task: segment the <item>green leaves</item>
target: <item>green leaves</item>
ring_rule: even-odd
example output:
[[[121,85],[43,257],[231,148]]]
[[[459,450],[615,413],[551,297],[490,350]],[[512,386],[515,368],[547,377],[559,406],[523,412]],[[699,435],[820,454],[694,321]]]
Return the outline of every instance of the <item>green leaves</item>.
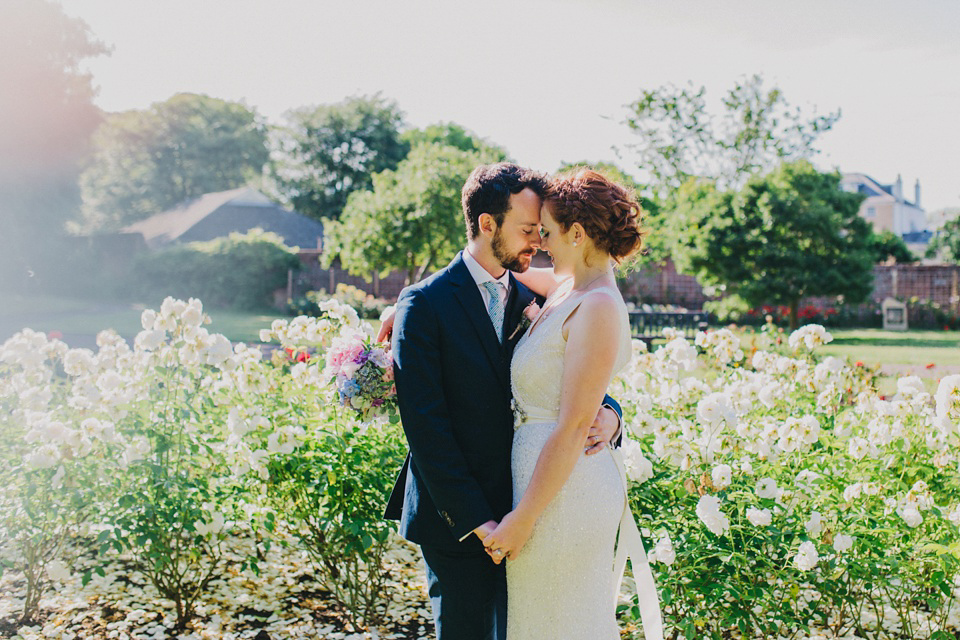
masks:
[[[928,248],[926,255],[928,257],[936,257],[938,255],[947,261],[956,264],[960,264],[960,216],[960,212],[954,211],[952,218],[946,221],[937,231]]]
[[[406,155],[410,145],[401,137],[400,130],[403,123],[403,113],[396,103],[377,94],[373,96],[351,97],[337,104],[295,109],[286,114],[287,126],[278,128],[271,173],[281,194],[299,212],[314,218],[338,219],[352,192],[371,188],[373,174],[395,168]]]
[[[395,170],[378,173],[373,178],[373,190],[353,193],[339,220],[327,223],[325,230],[325,250],[322,258],[326,266],[339,257],[342,266],[353,274],[369,278],[373,271],[383,277],[395,270],[406,272],[409,282],[417,281],[429,270],[434,270],[446,264],[462,246],[464,229],[460,203],[462,185],[476,165],[495,160],[498,155],[493,151],[472,152],[433,142],[417,144]]]
[[[129,282],[132,287],[135,282],[138,294],[149,299],[172,295],[183,299],[194,297],[201,298],[208,307],[227,307],[239,309],[261,309],[268,306],[272,292],[287,282],[288,270],[301,268],[296,255],[277,234],[254,229],[244,234],[236,233],[207,242],[199,242],[173,246],[139,256],[134,265]],[[184,411],[198,411],[198,409],[184,407]]]
[[[257,113],[245,105],[197,94],[181,93],[143,110],[134,110],[110,115],[93,137],[93,157],[80,179],[83,198],[84,225],[89,230],[113,230],[171,208],[189,199],[208,193],[239,187],[260,176],[268,158],[266,126]]]
[[[819,173],[806,160],[782,165],[765,177],[754,177],[738,192],[721,192],[711,183],[691,181],[681,187],[674,198],[669,234],[678,239],[671,252],[679,270],[694,274],[702,285],[724,290],[751,305],[788,304],[795,314],[800,298],[811,296],[843,296],[849,302],[864,300],[871,290],[873,257],[869,244],[871,232],[857,213],[861,196],[839,190],[839,175]]]
[[[743,185],[752,174],[773,170],[781,161],[807,158],[816,153],[814,145],[820,134],[830,130],[840,115],[839,111],[822,116],[805,117],[801,110],[790,105],[777,87],[766,91],[760,74],[738,81],[722,100],[723,112],[717,113],[708,112],[705,88],[665,86],[645,91],[630,105],[624,123],[636,137],[636,142],[625,146],[638,155],[638,166],[650,173],[654,190],[664,198],[692,177],[716,182],[723,188],[736,188]]]

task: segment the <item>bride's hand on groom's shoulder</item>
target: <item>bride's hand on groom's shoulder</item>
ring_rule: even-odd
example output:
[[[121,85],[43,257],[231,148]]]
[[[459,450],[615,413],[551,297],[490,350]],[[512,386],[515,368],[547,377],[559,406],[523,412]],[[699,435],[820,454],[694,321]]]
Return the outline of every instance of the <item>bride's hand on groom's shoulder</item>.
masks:
[[[496,564],[515,555],[521,550],[528,540],[532,533],[535,521],[530,521],[520,516],[515,511],[506,515],[494,531],[483,540],[487,552]]]
[[[396,305],[390,305],[384,309],[380,316],[381,326],[380,326],[376,340],[378,342],[386,342],[391,340],[395,321],[396,311]]]

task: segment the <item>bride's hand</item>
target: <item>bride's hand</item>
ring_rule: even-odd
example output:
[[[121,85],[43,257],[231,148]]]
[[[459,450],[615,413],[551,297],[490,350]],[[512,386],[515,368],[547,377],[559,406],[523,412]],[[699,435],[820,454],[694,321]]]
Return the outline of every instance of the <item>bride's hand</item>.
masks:
[[[515,555],[520,551],[532,534],[534,521],[529,521],[519,515],[515,511],[506,515],[496,529],[485,538],[483,542],[488,553],[496,564]]]

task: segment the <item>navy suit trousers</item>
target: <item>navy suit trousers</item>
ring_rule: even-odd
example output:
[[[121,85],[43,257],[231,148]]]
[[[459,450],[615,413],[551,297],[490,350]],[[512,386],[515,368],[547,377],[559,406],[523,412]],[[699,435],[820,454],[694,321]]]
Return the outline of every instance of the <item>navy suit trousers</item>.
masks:
[[[421,548],[426,567],[428,590],[436,626],[436,636],[438,640],[506,640],[507,597],[505,564],[496,565],[485,551],[466,550],[462,551],[443,547],[423,544]]]

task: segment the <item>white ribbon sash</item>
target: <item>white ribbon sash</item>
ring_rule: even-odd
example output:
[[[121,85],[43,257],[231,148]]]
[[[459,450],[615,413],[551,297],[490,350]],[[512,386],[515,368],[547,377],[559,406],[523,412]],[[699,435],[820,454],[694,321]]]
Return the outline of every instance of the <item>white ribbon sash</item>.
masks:
[[[614,565],[615,574],[617,579],[616,599],[622,583],[628,557],[631,562],[645,640],[663,640],[663,625],[658,594],[642,540],[627,498],[624,507],[619,528]],[[626,496],[628,487],[622,451],[616,448],[612,453],[620,472]]]

